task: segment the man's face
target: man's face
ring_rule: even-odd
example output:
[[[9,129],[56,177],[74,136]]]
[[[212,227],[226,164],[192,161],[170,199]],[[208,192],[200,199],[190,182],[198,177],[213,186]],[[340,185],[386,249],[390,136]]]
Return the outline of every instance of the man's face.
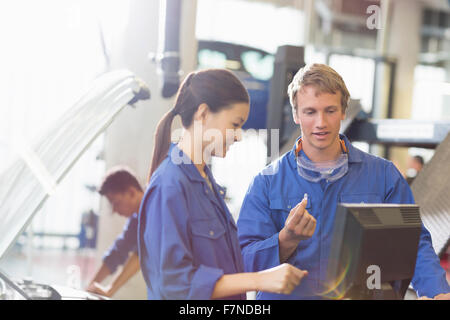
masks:
[[[117,212],[120,216],[129,217],[136,212],[136,207],[134,193],[131,187],[127,191],[114,193],[108,193],[105,195],[112,207],[113,212]]]
[[[341,120],[345,120],[345,114],[342,110],[341,99],[341,92],[335,94],[323,93],[318,94],[315,87],[311,86],[307,86],[297,92],[296,99],[297,109],[294,113],[294,122],[300,125],[302,130],[302,142],[305,148],[309,148],[309,150],[321,152],[332,152],[334,144],[338,143]]]
[[[412,168],[412,169],[416,170],[417,173],[422,170],[423,165],[417,160],[413,157],[410,157],[408,161],[408,168]]]

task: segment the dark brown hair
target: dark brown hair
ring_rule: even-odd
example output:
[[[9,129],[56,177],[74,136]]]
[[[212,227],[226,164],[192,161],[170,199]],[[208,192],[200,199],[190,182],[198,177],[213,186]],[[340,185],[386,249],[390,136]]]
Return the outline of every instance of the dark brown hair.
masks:
[[[218,112],[234,103],[249,103],[249,96],[247,91],[239,79],[230,71],[223,69],[208,69],[188,74],[182,83],[177,93],[174,107],[162,117],[157,126],[155,136],[153,155],[148,180],[167,155],[170,146],[171,138],[171,127],[173,120],[176,115],[180,115],[183,127],[187,128],[192,124],[194,115],[201,103],[207,104],[211,112]]]
[[[109,193],[119,193],[127,191],[129,187],[133,187],[139,191],[143,191],[137,179],[130,169],[122,166],[117,166],[109,170],[105,176],[98,191],[101,195],[105,195]]]
[[[424,164],[424,158],[422,156],[418,155],[417,155],[413,157],[415,161],[416,161],[421,165],[423,166]]]

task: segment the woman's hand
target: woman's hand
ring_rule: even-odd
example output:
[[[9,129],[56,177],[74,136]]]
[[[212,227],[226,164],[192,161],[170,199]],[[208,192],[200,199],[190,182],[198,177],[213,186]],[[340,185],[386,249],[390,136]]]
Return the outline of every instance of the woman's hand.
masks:
[[[257,276],[256,283],[257,290],[260,291],[271,292],[281,294],[289,294],[299,285],[301,281],[308,273],[308,272],[299,269],[289,264],[285,263],[276,267],[256,273]]]

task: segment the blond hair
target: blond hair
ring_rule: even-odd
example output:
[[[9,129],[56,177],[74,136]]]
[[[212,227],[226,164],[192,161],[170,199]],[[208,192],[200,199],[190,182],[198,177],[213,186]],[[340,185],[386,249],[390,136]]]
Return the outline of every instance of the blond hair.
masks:
[[[342,78],[335,70],[328,66],[323,64],[309,64],[299,70],[288,87],[288,94],[291,105],[295,111],[297,108],[296,100],[297,92],[308,86],[312,86],[316,89],[318,93],[325,93],[336,94],[337,92],[341,92],[341,100],[342,112],[345,113],[350,95],[346,86]]]

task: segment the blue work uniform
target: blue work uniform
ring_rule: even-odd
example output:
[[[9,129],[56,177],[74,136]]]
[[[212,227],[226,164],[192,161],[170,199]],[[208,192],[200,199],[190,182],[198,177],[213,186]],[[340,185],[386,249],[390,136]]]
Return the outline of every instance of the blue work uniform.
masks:
[[[224,189],[217,185],[209,169],[204,167],[213,188],[211,189],[190,160],[176,145],[172,144],[167,157],[153,174],[140,207],[138,242],[140,262],[143,275],[147,285],[149,299],[210,299],[217,281],[224,275],[243,272],[243,263],[237,235],[237,227],[224,201],[225,193]],[[246,299],[244,294],[227,297],[227,299]]]
[[[128,220],[123,229],[122,233],[117,237],[115,241],[111,246],[106,252],[103,257],[103,263],[107,266],[111,273],[114,273],[120,265],[124,264],[128,258],[131,252],[137,252],[137,236],[138,218],[137,213],[134,213]]]
[[[346,137],[341,135],[348,150],[348,172],[341,178],[333,182],[324,180],[316,183],[305,180],[298,174],[295,151],[296,147],[268,166],[254,178],[243,201],[238,221],[238,233],[246,271],[257,271],[280,265],[278,235],[284,225],[289,213],[303,198],[304,194],[308,194],[307,210],[317,221],[316,229],[312,237],[306,240],[302,240],[287,262],[309,273],[289,296],[262,292],[257,293],[257,299],[321,299],[326,291],[325,283],[335,215],[338,203],[380,203],[413,204],[414,199],[410,188],[395,166],[389,161],[363,152],[352,146]],[[440,293],[450,292],[444,271],[432,246],[430,233],[422,226],[417,259],[412,284],[418,295],[432,297]]]

